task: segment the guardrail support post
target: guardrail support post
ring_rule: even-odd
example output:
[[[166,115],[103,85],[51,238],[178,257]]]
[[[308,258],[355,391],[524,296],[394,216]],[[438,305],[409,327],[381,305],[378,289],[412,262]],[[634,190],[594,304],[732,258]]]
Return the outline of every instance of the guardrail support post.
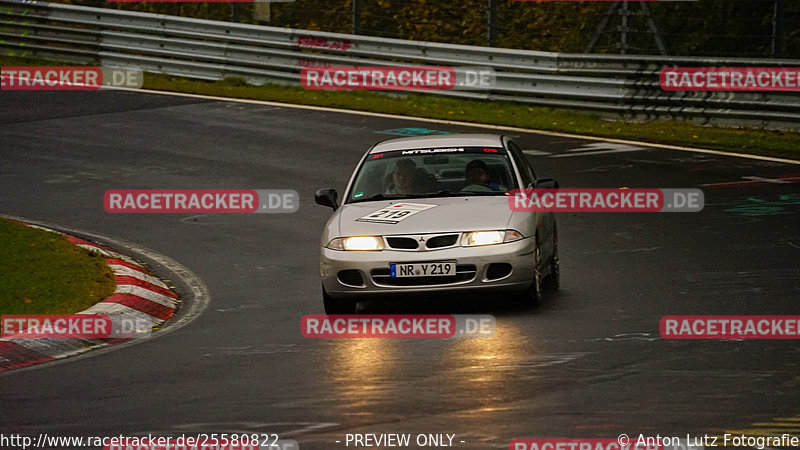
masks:
[[[626,54],[629,48],[628,42],[629,20],[628,21],[630,12],[628,2],[628,0],[622,0],[622,8],[620,12],[621,17],[620,38],[619,46],[620,50],[620,54]]]
[[[231,18],[232,22],[239,22],[239,15],[240,17],[239,10],[239,4],[236,2],[232,2],[230,3],[231,7]]]
[[[497,44],[497,9],[496,0],[488,0],[488,12],[487,41],[487,45],[490,47],[495,47]]]
[[[361,26],[362,14],[362,0],[353,0],[352,17],[352,27],[354,35],[358,35],[362,34]]]
[[[772,21],[773,28],[772,32],[771,53],[772,58],[782,58],[783,54],[784,42],[783,43],[784,33],[785,11],[784,0],[775,0]]]

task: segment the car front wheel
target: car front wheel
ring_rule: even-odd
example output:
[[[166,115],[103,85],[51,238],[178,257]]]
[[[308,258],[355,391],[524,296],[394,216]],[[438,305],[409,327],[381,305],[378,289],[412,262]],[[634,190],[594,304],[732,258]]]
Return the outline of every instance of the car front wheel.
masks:
[[[539,304],[543,295],[543,288],[541,256],[541,250],[537,243],[534,253],[534,266],[532,283],[528,289],[517,294],[516,298],[521,305],[528,306],[535,306]]]

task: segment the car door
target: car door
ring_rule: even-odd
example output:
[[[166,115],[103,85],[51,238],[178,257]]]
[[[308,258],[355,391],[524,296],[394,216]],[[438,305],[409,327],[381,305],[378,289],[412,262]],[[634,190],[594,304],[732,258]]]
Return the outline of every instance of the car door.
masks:
[[[541,241],[539,244],[542,252],[542,260],[545,261],[549,259],[553,252],[555,225],[555,220],[554,213],[550,212],[537,213],[537,222],[540,222],[539,229],[539,234]],[[524,189],[533,188],[537,178],[534,170],[527,157],[513,140],[508,139],[507,146],[510,154],[518,168]]]

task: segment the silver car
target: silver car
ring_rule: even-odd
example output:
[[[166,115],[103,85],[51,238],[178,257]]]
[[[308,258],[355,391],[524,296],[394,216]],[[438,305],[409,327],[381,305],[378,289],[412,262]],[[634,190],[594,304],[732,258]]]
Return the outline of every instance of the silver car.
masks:
[[[320,189],[315,194],[316,203],[335,209],[322,234],[320,267],[325,311],[329,314],[354,313],[357,301],[389,298],[397,294],[504,291],[523,301],[535,303],[541,299],[545,276],[556,289],[559,283],[558,237],[554,215],[548,212],[514,212],[508,200],[513,189],[559,187],[553,179],[539,179],[518,145],[505,136],[477,134],[457,134],[387,140],[377,144],[366,152],[348,183],[341,206],[335,189]]]

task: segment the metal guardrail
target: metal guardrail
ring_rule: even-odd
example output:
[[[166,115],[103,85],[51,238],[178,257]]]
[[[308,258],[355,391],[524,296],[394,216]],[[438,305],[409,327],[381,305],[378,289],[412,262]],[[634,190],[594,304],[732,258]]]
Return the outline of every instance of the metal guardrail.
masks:
[[[241,77],[254,84],[269,82],[299,84],[302,67],[310,66],[419,65],[489,67],[496,72],[496,86],[480,91],[419,91],[427,93],[477,99],[521,102],[539,106],[591,111],[624,118],[692,120],[700,123],[800,130],[800,92],[665,92],[659,88],[658,75],[663,67],[800,67],[799,60],[726,59],[621,55],[567,54],[434,43],[260,26],[24,0],[0,0],[0,53],[111,67],[134,67],[144,71],[212,80]]]

